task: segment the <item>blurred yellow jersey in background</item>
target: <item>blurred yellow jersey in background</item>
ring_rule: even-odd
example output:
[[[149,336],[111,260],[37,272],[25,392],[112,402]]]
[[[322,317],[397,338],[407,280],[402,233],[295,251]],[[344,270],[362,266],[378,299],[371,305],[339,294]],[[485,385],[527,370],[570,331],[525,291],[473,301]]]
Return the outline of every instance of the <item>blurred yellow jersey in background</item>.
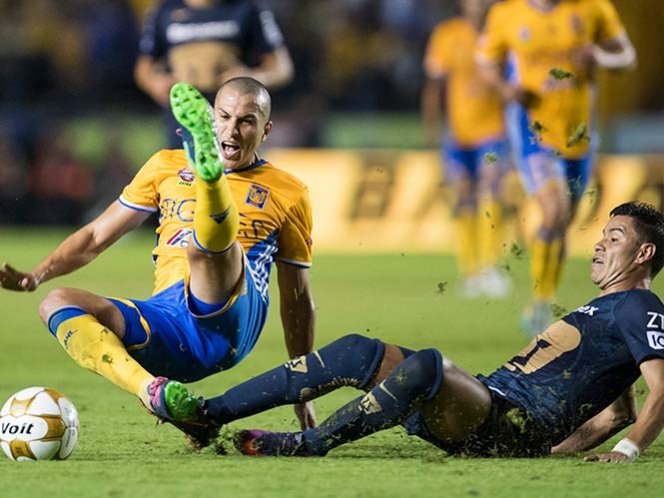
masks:
[[[267,295],[270,268],[274,259],[298,266],[310,267],[312,259],[312,216],[308,190],[304,184],[288,173],[277,168],[262,159],[243,169],[225,172],[240,216],[238,239],[244,250],[258,290],[263,295]],[[185,278],[189,271],[187,255],[187,250],[193,230],[193,221],[196,203],[194,175],[190,168],[184,150],[162,150],[151,157],[121,194],[119,202],[128,208],[149,212],[160,212],[156,246],[152,253],[156,268],[153,295]]]
[[[424,61],[424,67],[428,77],[435,79],[447,79],[446,95],[448,119],[452,137],[456,144],[466,147],[474,147],[485,142],[499,138],[504,134],[502,104],[498,94],[484,83],[479,74],[474,58],[474,53],[478,34],[472,25],[463,18],[455,18],[438,24],[430,37]]]
[[[588,152],[589,140],[579,140],[569,146],[570,139],[581,124],[591,128],[595,101],[592,69],[588,70],[575,63],[575,52],[585,47],[612,39],[624,34],[625,30],[610,0],[563,0],[547,11],[540,10],[532,6],[528,0],[507,0],[496,4],[490,10],[486,26],[478,44],[477,57],[480,62],[507,63],[508,79],[532,92],[539,98],[527,109],[530,123],[536,122],[542,127],[539,131],[542,144],[558,151],[563,157],[576,158],[583,156]],[[552,69],[558,71],[556,76],[551,74]]]

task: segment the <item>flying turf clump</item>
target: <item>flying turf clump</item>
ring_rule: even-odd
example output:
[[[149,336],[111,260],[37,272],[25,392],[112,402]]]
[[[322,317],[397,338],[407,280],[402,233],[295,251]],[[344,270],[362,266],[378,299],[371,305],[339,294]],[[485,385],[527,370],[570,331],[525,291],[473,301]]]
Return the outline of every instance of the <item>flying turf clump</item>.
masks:
[[[582,122],[577,125],[577,126],[568,138],[566,146],[569,148],[574,146],[578,144],[583,141],[590,141],[590,136],[587,124]]]
[[[546,127],[538,121],[534,121],[530,123],[528,128],[530,132],[535,136],[530,138],[532,142],[538,141],[538,142],[542,140],[541,134],[548,131]]]
[[[485,164],[494,164],[498,161],[498,157],[496,153],[497,152],[487,152],[484,156],[483,160]]]
[[[552,68],[549,72],[549,73],[554,79],[558,80],[562,80],[569,79],[573,77],[572,73],[560,68]]]

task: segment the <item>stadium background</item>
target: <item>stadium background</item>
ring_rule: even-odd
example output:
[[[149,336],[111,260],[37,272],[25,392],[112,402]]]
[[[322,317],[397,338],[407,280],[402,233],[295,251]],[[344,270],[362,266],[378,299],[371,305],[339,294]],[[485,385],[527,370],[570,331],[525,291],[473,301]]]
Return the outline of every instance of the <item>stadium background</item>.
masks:
[[[263,155],[310,184],[315,215],[316,262],[311,275],[318,309],[317,344],[323,344],[350,330],[417,347],[436,346],[471,371],[490,371],[527,341],[517,330],[519,314],[528,297],[527,254],[522,250],[536,215],[520,193],[516,179],[510,183],[511,220],[505,265],[516,281],[515,294],[505,301],[463,300],[454,291],[455,265],[451,254],[448,194],[435,151],[424,149],[418,113],[422,52],[432,25],[456,12],[452,0],[274,0],[266,2],[275,12],[296,65],[296,81],[275,94],[275,130]],[[0,459],[0,497],[18,496],[220,496],[382,497],[396,496],[493,496],[541,496],[560,491],[571,497],[650,496],[664,484],[659,468],[664,446],[659,440],[636,465],[616,470],[582,465],[578,456],[542,461],[468,461],[444,458],[438,451],[395,430],[339,450],[324,461],[249,461],[234,454],[221,460],[210,452],[192,456],[171,428],[156,428],[132,399],[102,379],[81,371],[54,343],[37,318],[36,304],[55,284],[49,284],[32,296],[3,293],[0,297],[0,399],[28,385],[50,384],[69,395],[81,410],[82,440],[70,463],[25,467]],[[134,86],[132,75],[139,25],[150,0],[0,0],[0,258],[28,270],[73,227],[93,217],[116,196],[135,170],[164,143],[158,108]],[[596,293],[588,279],[587,255],[610,206],[635,196],[664,208],[664,53],[661,48],[664,5],[658,0],[613,0],[638,51],[639,65],[635,72],[600,76],[601,159],[571,239],[573,258],[566,269],[558,303],[560,313],[587,301]],[[84,288],[106,295],[146,296],[151,289],[150,229],[125,239],[89,267],[57,284]],[[275,301],[267,329],[249,361],[224,374],[196,384],[199,393],[212,394],[285,359]],[[271,428],[294,427],[291,410],[282,409],[252,419],[249,424]],[[321,418],[353,393],[343,391],[316,403]],[[664,284],[657,282],[654,289],[662,295]]]

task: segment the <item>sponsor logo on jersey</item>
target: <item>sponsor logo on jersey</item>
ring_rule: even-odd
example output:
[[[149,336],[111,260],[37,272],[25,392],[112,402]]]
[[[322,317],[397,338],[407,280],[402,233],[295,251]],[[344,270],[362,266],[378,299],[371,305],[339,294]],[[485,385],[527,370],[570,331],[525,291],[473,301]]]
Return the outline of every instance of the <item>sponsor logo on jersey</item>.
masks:
[[[647,315],[650,317],[646,328],[653,328],[657,329],[664,330],[664,314],[659,313],[655,312],[647,312]]]
[[[264,208],[266,203],[269,196],[270,191],[263,187],[256,184],[251,184],[246,200],[246,204],[252,205],[260,209]]]
[[[531,35],[530,27],[529,29],[527,26],[524,26],[520,28],[519,33],[519,40],[524,43],[530,41]]]
[[[664,333],[660,332],[652,331],[647,331],[648,342],[651,348],[656,350],[660,350],[664,349]]]
[[[178,185],[186,184],[187,186],[191,186],[192,182],[193,182],[195,177],[193,172],[187,167],[182,169],[178,172],[178,176],[180,177],[181,181]]]
[[[599,310],[599,308],[594,306],[586,305],[578,308],[574,311],[589,315],[590,316],[594,316],[594,313]]]
[[[179,228],[167,241],[166,244],[167,246],[184,248],[188,247],[193,231],[192,229]]]
[[[219,21],[187,24],[177,23],[172,24],[167,27],[166,34],[167,40],[172,44],[177,44],[189,42],[194,40],[227,39],[238,36],[240,29],[240,25],[235,21],[231,20],[229,21]]]

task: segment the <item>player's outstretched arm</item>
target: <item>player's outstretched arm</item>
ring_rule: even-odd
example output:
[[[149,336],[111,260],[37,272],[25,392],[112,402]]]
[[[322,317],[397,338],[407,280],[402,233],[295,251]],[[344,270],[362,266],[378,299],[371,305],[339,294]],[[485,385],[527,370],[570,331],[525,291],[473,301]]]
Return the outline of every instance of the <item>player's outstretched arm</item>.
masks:
[[[639,456],[640,452],[647,448],[659,434],[664,426],[664,359],[654,358],[641,363],[640,369],[649,390],[648,394],[641,411],[632,429],[609,453],[597,454],[586,457],[585,461],[596,461],[618,463],[634,461]]]
[[[112,204],[97,218],[68,237],[33,270],[27,273],[18,271],[5,263],[0,271],[0,287],[10,290],[21,291],[33,291],[42,283],[56,277],[70,273],[82,267],[91,261],[123,235],[143,223],[150,213],[129,209],[116,201]]]
[[[587,451],[599,445],[635,421],[637,416],[637,410],[634,387],[632,385],[610,405],[580,427],[564,441],[552,448],[552,454],[575,453]]]
[[[315,308],[309,280],[309,272],[308,268],[299,267],[288,263],[277,262],[278,278],[280,297],[280,313],[285,335],[285,341],[289,356],[293,358],[310,353],[313,349],[315,326]],[[295,404],[295,411],[303,430],[316,426],[315,414],[311,402]]]

